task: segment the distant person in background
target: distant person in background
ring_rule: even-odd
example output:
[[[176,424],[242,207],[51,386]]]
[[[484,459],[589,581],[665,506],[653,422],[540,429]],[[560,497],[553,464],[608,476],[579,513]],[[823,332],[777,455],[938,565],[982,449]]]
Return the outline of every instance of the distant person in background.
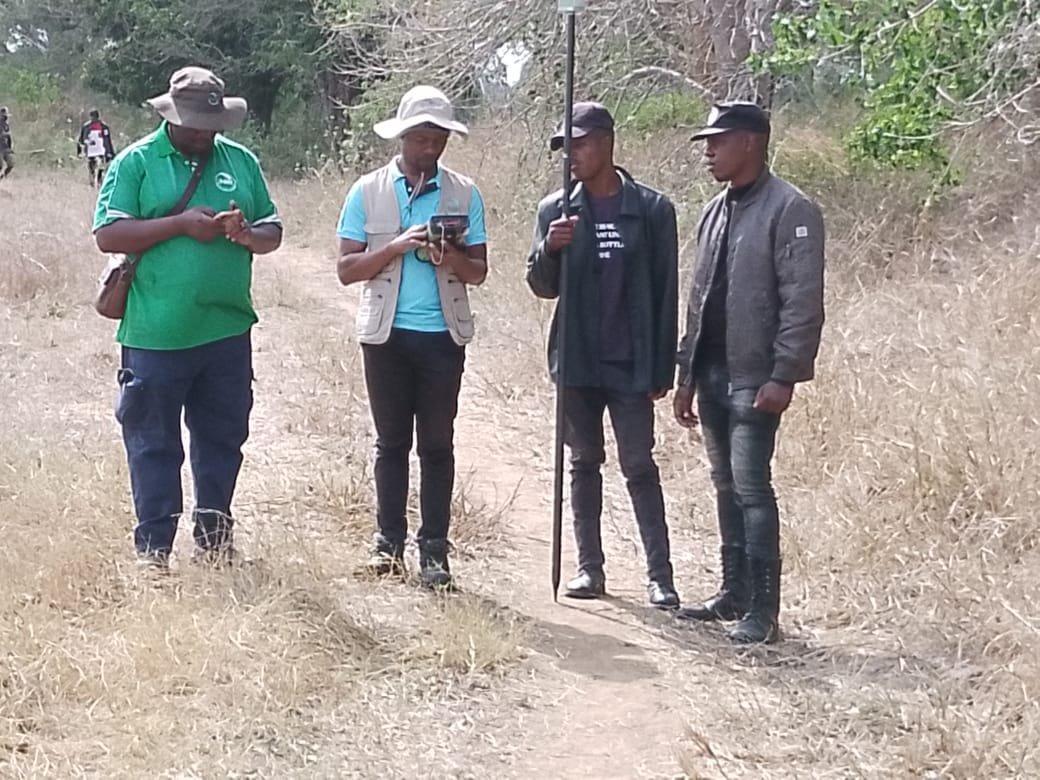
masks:
[[[13,141],[10,128],[8,107],[0,107],[0,179],[5,178],[12,170],[14,166],[14,160]]]
[[[184,457],[182,419],[190,435],[190,460],[195,492],[194,515],[195,561],[218,564],[229,562],[233,551],[231,503],[242,462],[242,447],[248,437],[253,395],[251,328],[258,320],[251,298],[253,257],[275,251],[282,241],[282,226],[258,161],[251,151],[220,134],[241,125],[247,114],[246,100],[225,96],[224,82],[208,70],[190,66],[173,73],[168,92],[148,101],[164,120],[158,129],[123,150],[112,162],[99,193],[93,225],[99,250],[140,256],[117,338],[123,346],[116,417],[122,426],[137,521],[134,538],[139,561],[150,569],[166,569],[183,507],[181,472]],[[202,173],[183,213],[169,214],[187,191],[197,169]]]
[[[112,161],[115,155],[109,127],[101,121],[99,111],[95,109],[89,112],[89,119],[81,128],[77,144],[77,154],[86,158],[87,164],[89,181],[92,187],[100,186],[108,163]]]
[[[483,198],[472,180],[439,164],[451,133],[468,134],[466,126],[456,120],[449,98],[432,86],[416,86],[402,97],[395,117],[375,124],[376,135],[388,140],[399,139],[399,154],[384,166],[360,178],[348,192],[340,217],[338,275],[341,284],[363,283],[364,287],[356,319],[356,334],[362,346],[366,386],[376,431],[375,478],[377,513],[373,547],[367,568],[370,574],[380,576],[404,574],[410,453],[414,429],[420,466],[420,526],[417,533],[421,583],[427,588],[448,588],[453,584],[448,561],[452,495],[455,476],[454,427],[467,345],[475,331],[466,287],[483,283],[488,271]],[[427,225],[437,214],[468,217],[468,229],[455,241],[431,240]]]
[[[666,396],[674,383],[678,311],[678,251],[676,214],[672,202],[663,194],[633,179],[614,159],[614,119],[599,103],[579,102],[573,108],[572,192],[570,216],[562,216],[562,189],[548,196],[539,204],[531,250],[527,260],[526,281],[536,296],[548,299],[559,299],[561,267],[567,249],[568,281],[564,299],[556,307],[549,339],[549,369],[562,387],[566,443],[571,453],[571,504],[578,557],[577,574],[565,584],[565,596],[589,600],[606,594],[605,559],[601,537],[603,490],[601,467],[605,463],[604,414],[609,413],[617,445],[618,461],[627,486],[646,559],[648,603],[657,608],[673,609],[679,606],[670,557],[670,542],[659,470],[654,459],[655,403]],[[562,126],[550,140],[550,150],[560,151],[564,141]],[[558,344],[559,318],[566,317],[565,345]],[[564,377],[557,376],[560,350],[565,348]]]
[[[769,171],[768,158],[770,123],[767,113],[751,102],[730,102],[715,105],[705,126],[692,139],[705,142],[704,162],[714,179],[728,186],[705,206],[697,230],[697,252],[688,307],[686,332],[678,354],[679,384],[674,400],[674,415],[684,428],[701,427],[716,494],[724,579],[717,594],[678,613],[680,618],[703,621],[737,621],[727,635],[738,644],[777,641],[781,575],[779,514],[770,472],[781,417],[791,403],[795,385],[812,379],[824,320],[824,223],[820,207],[797,188]]]

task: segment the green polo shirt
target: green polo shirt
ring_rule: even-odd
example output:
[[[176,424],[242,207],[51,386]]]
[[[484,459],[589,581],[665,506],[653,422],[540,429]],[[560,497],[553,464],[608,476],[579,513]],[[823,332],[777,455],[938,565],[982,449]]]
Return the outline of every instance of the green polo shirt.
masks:
[[[183,235],[154,246],[141,256],[129,294],[126,313],[118,328],[117,340],[126,347],[161,350],[186,349],[244,333],[258,320],[251,299],[252,254],[245,248],[222,237],[206,244]],[[110,165],[98,197],[93,227],[94,231],[121,219],[151,219],[163,217],[175,206],[185,190],[192,173],[192,162],[172,146],[163,123],[156,131],[123,150]],[[246,148],[218,134],[204,174],[187,208],[205,205],[217,211],[226,210],[234,200],[252,225],[281,224],[257,158]]]

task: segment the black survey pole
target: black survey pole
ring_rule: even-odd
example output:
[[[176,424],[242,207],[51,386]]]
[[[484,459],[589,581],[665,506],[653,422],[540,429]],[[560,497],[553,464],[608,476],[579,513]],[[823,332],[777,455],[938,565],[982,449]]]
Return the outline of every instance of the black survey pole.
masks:
[[[566,246],[562,251],[557,308],[556,390],[552,548],[552,578],[553,600],[557,601],[561,575],[561,553],[563,514],[564,456],[564,402],[567,318],[565,314],[569,251]],[[583,8],[585,0],[559,0],[559,10],[565,15],[566,31],[566,56],[564,104],[563,181],[562,214],[568,217],[570,210],[572,126],[572,114],[574,99],[575,24],[577,11]]]

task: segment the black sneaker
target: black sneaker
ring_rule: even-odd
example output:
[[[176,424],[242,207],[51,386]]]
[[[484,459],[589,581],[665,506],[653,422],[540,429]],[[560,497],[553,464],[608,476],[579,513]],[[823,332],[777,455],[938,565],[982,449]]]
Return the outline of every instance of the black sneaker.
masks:
[[[380,532],[376,531],[373,536],[373,544],[370,555],[360,573],[370,577],[382,578],[391,576],[403,578],[406,574],[406,568],[404,562],[404,542],[393,542],[388,539]]]
[[[155,577],[164,577],[170,573],[169,562],[169,553],[153,551],[137,551],[136,558],[136,562],[137,572],[142,576],[149,579]]]
[[[423,586],[432,590],[450,590],[454,586],[448,558],[449,544],[447,540],[420,540],[420,581]]]
[[[376,549],[373,550],[364,567],[364,572],[370,576],[379,578],[390,577],[405,577],[406,569],[403,557],[403,551],[388,551]]]
[[[605,595],[605,574],[601,571],[590,571],[581,568],[574,577],[565,584],[564,596],[575,599],[593,599]]]
[[[651,580],[647,585],[648,600],[651,606],[660,609],[668,609],[666,610],[678,609],[680,605],[680,599],[675,589],[670,583],[659,580]]]
[[[195,545],[189,562],[195,566],[216,569],[224,569],[229,568],[233,565],[235,557],[235,549],[231,544],[218,547],[203,547],[199,545]]]

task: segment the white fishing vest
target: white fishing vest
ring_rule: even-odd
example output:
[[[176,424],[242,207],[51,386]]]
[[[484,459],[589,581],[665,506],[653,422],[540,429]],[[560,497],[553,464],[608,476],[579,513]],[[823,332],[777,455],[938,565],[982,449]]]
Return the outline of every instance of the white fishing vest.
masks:
[[[402,274],[403,257],[397,257],[370,280],[364,282],[356,318],[356,332],[359,342],[366,344],[384,344],[389,338],[395,317]],[[366,217],[367,251],[379,251],[403,231],[394,180],[400,173],[395,161],[365,176],[360,181]],[[444,265],[435,266],[437,283],[442,312],[452,338],[460,346],[469,343],[474,335],[475,328],[466,285]],[[473,181],[441,165],[438,213],[468,214],[474,186]]]

